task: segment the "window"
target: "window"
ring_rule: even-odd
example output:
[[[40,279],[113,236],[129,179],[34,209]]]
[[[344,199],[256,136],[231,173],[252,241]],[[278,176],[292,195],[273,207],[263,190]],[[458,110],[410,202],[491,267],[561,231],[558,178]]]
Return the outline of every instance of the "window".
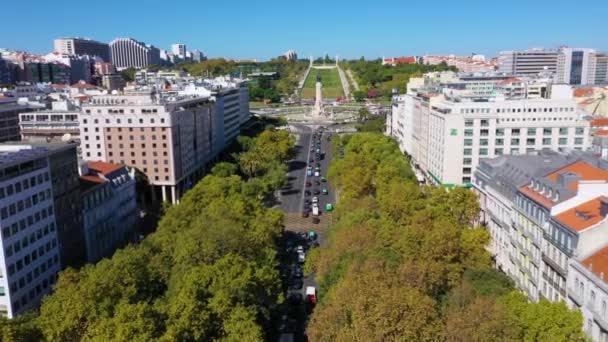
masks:
[[[551,145],[552,141],[552,139],[550,138],[543,138],[542,140],[542,144],[545,145]]]
[[[479,151],[479,155],[483,156],[487,156],[488,154],[488,149],[486,148],[481,148]]]
[[[583,144],[584,138],[578,137],[575,138],[575,143],[576,145],[580,145]]]
[[[568,141],[568,139],[566,138],[559,138],[559,145],[567,145]]]
[[[465,139],[464,141],[464,145],[467,146],[472,146],[473,144],[473,140],[471,139]]]
[[[520,134],[520,129],[511,129],[511,135],[515,136],[519,136]]]
[[[468,148],[465,148],[464,151],[464,155],[472,155],[472,149]]]
[[[552,133],[552,128],[544,128],[543,131],[543,135],[551,135]]]
[[[579,127],[575,129],[575,134],[578,135],[583,135],[585,130],[584,128],[580,127]]]
[[[526,140],[526,144],[529,146],[531,146],[535,145],[536,141],[534,138],[527,138]]]
[[[516,138],[512,138],[511,141],[511,145],[519,145],[520,143],[520,139]]]
[[[496,129],[496,133],[495,131],[496,136],[503,136],[504,134],[504,129],[500,128],[502,129]]]
[[[504,149],[502,148],[496,148],[494,153],[495,153],[496,156],[500,156],[504,154]]]
[[[568,128],[560,128],[559,130],[559,134],[562,135],[567,135],[568,133]]]
[[[488,139],[481,139],[480,141],[480,145],[483,146],[488,146]]]
[[[480,130],[480,135],[483,136],[488,136],[489,134],[489,130],[487,129],[484,129]]]
[[[527,134],[530,135],[536,135],[536,128],[528,128],[527,130]]]
[[[465,127],[473,127],[474,124],[473,121],[474,120],[468,119],[466,120],[465,121]]]

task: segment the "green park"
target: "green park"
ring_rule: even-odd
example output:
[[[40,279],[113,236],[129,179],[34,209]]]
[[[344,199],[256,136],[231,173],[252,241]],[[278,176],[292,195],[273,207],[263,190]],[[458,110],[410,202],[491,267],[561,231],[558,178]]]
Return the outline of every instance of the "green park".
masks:
[[[308,75],[304,84],[301,95],[302,99],[315,99],[316,83],[317,75],[321,76],[322,88],[322,95],[323,99],[328,99],[332,100],[343,96],[344,94],[339,74],[337,68],[325,69],[315,69],[313,68]]]

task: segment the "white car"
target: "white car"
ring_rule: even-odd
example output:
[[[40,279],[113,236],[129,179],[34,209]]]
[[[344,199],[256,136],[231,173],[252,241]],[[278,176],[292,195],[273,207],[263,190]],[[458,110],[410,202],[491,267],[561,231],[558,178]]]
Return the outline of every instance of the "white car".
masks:
[[[320,177],[320,172],[319,171],[315,171],[314,175],[316,176],[314,177]]]
[[[313,196],[312,203],[316,203],[315,204],[319,202],[319,201],[318,197],[315,196],[314,198]]]
[[[303,263],[305,262],[305,253],[303,252],[299,253],[298,254],[298,262]]]
[[[296,249],[297,253],[303,253],[304,251],[304,250],[303,246],[299,245],[298,245]]]

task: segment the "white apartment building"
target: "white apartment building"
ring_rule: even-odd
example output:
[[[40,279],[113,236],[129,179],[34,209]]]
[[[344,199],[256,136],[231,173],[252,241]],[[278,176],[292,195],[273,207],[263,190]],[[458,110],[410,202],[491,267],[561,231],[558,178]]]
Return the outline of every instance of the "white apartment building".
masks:
[[[79,129],[78,116],[80,112],[71,102],[66,100],[62,101],[56,101],[52,103],[52,109],[48,110],[33,112],[19,113],[19,127],[22,140],[33,142],[43,142],[60,141],[63,139],[67,141],[78,141],[80,133]]]
[[[543,150],[538,156],[505,156],[493,159],[484,159],[475,172],[474,189],[479,195],[482,212],[480,219],[489,228],[492,238],[489,248],[496,262],[496,266],[510,276],[521,290],[533,301],[544,299],[555,302],[566,302],[573,308],[581,309],[585,320],[585,330],[594,341],[605,341],[607,329],[606,303],[608,295],[604,274],[608,269],[607,249],[608,239],[608,163],[589,153],[577,152],[566,154]]]
[[[183,60],[185,60],[187,51],[186,46],[186,45],[181,43],[171,44],[171,52],[177,57]]]
[[[449,186],[471,186],[472,174],[481,158],[490,158],[506,154],[531,154],[543,150],[586,150],[590,147],[589,122],[585,117],[586,113],[578,110],[575,102],[571,98],[504,100],[498,96],[478,102],[471,98],[450,97],[448,87],[441,87],[444,93],[437,93],[435,88],[427,92],[418,90],[417,95],[406,94],[395,98],[392,115],[387,117],[387,126],[391,129],[388,133],[396,138],[403,152],[407,153],[416,167],[426,174],[427,179],[438,185]]]
[[[51,292],[51,288],[60,269],[60,260],[51,179],[47,149],[27,146],[0,145],[0,229],[2,233],[2,240],[0,258],[0,315],[12,318],[23,312],[37,307],[43,296]]]
[[[161,65],[160,54],[160,50],[153,46],[145,44],[131,38],[117,38],[110,43],[111,61],[117,69],[134,68],[142,68],[151,65]]]

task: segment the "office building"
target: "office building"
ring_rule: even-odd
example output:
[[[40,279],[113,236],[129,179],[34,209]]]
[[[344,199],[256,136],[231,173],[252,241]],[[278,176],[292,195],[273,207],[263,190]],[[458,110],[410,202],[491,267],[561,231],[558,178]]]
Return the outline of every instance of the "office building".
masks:
[[[495,64],[486,62],[479,59],[474,56],[468,56],[464,57],[451,55],[447,56],[426,55],[422,57],[422,63],[429,65],[436,65],[444,63],[449,66],[453,66],[457,68],[459,72],[465,72],[469,73],[474,72],[493,72],[496,68]]]
[[[104,62],[100,63],[95,63],[94,67],[95,69],[95,74],[100,75],[107,75],[114,74],[116,73],[116,69],[112,63],[107,62]]]
[[[529,49],[531,50],[509,51],[500,52],[498,59],[498,71],[506,74],[520,76],[534,76],[543,73],[548,73],[555,74],[557,71],[559,50],[539,49]]]
[[[17,98],[13,97],[4,97],[0,96],[0,143],[8,141],[16,141],[20,140],[19,117],[19,113],[26,112],[31,110],[28,105],[19,103]]]
[[[104,62],[110,62],[110,48],[108,44],[84,38],[72,38],[69,37],[65,38],[54,39],[54,51],[64,54],[75,55],[81,55],[96,56],[102,58]]]
[[[160,50],[154,46],[148,45],[130,38],[117,38],[110,43],[111,61],[117,69],[134,68],[143,68],[152,65],[160,65]]]
[[[558,55],[558,61],[555,79],[557,83],[562,83],[574,85],[583,84],[581,85],[594,84],[595,82],[595,50],[591,49],[560,48]]]
[[[64,64],[56,62],[26,62],[24,65],[25,78],[27,82],[34,83],[70,84],[71,77],[70,72],[71,72],[70,67]]]
[[[559,89],[566,86],[552,86],[553,97],[548,99],[542,98],[508,100],[498,94],[494,97],[476,101],[474,96],[460,96],[456,93],[452,94],[448,86],[440,85],[439,87],[417,88],[415,94],[406,94],[394,98],[392,114],[387,117],[388,134],[396,138],[402,151],[408,154],[414,164],[431,183],[447,186],[470,186],[472,174],[481,158],[488,158],[508,154],[518,155],[536,153],[541,150],[587,150],[591,145],[589,135],[589,122],[586,118],[586,113],[579,110],[570,93]]]
[[[120,90],[124,88],[125,84],[123,77],[119,74],[109,74],[107,75],[102,75],[101,78],[102,87],[109,91],[118,90]]]
[[[178,43],[176,44],[172,44],[171,47],[171,51],[173,55],[182,60],[185,60],[187,51],[186,46],[185,44]]]
[[[107,95],[93,96],[90,101],[83,105],[80,117],[80,127],[82,158],[88,161],[101,161],[133,167],[142,172],[153,187],[154,194],[160,193],[162,200],[177,203],[185,191],[191,187],[203,176],[214,149],[216,128],[219,124],[214,113],[215,105],[210,97],[192,96],[180,96],[176,94],[153,93],[149,91],[126,90],[124,95]]]
[[[24,312],[38,307],[42,298],[50,292],[60,268],[60,257],[50,171],[47,148],[13,145],[0,145],[0,228],[2,232],[2,256],[0,263],[0,293],[0,315],[12,318]]]
[[[77,55],[72,55],[56,52],[45,55],[45,61],[59,63],[69,67],[69,73],[70,77],[69,82],[72,84],[82,81],[87,82],[91,82],[92,72],[94,61],[92,58],[86,55],[81,56]]]
[[[206,58],[202,52],[198,50],[193,50],[191,53],[191,58],[193,62],[201,62],[205,60],[206,60]]]
[[[95,263],[105,257],[110,257],[116,249],[124,246],[128,241],[133,240],[134,229],[138,216],[135,186],[135,170],[129,170],[123,165],[100,162],[82,163],[80,172],[81,200],[83,204],[83,220],[84,236],[86,244],[86,262]]]
[[[33,112],[19,113],[19,124],[21,140],[40,143],[44,142],[79,141],[79,125],[78,120],[79,110],[70,102],[66,100],[64,101],[56,101],[52,103],[51,110],[45,110]]]
[[[595,54],[593,58],[592,67],[593,65],[593,72],[594,84],[600,85],[604,85],[608,84],[608,54]]]
[[[0,59],[0,85],[9,85],[13,83],[14,82],[12,66],[9,62],[1,58]]]

